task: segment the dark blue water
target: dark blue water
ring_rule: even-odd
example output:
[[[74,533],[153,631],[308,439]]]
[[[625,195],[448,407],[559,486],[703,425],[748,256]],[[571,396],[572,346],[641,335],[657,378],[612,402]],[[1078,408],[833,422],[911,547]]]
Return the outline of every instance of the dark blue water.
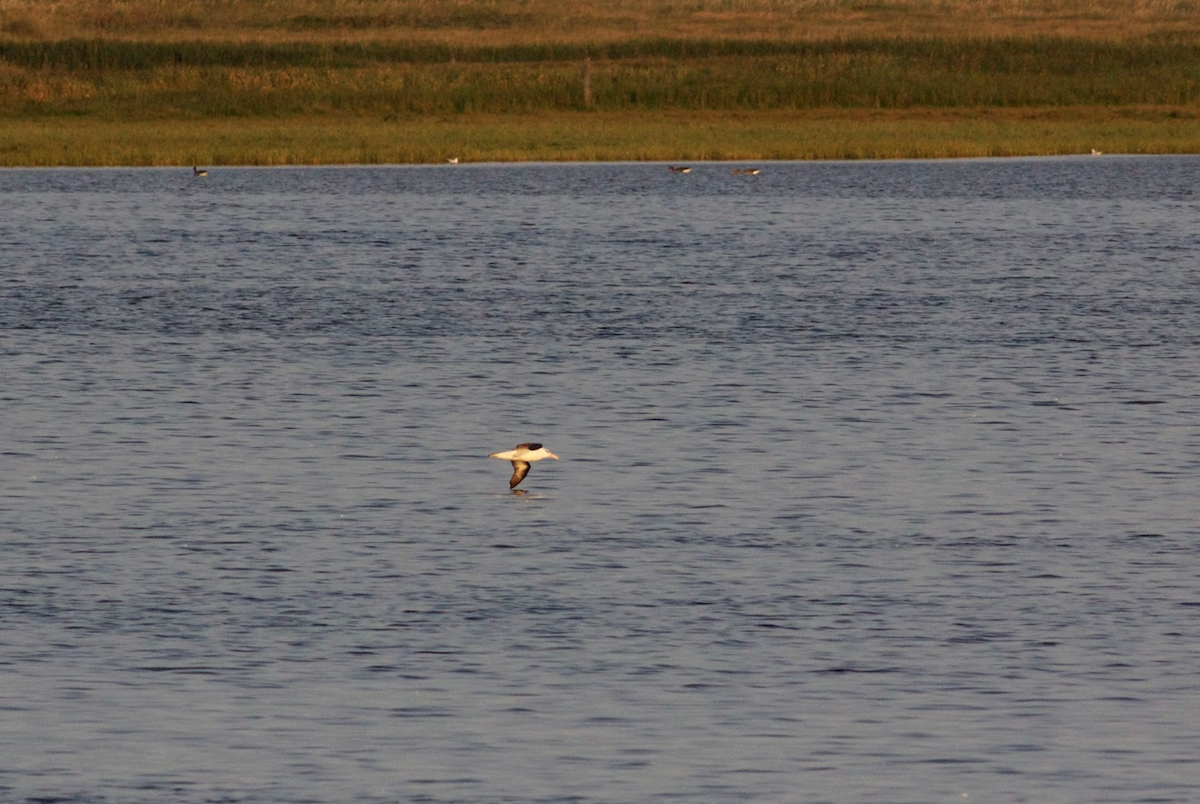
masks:
[[[1048,160],[767,165],[753,178],[710,164],[678,176],[655,164],[212,170],[9,170],[0,175],[0,802],[465,804],[1193,802],[1200,772],[1200,158],[1101,158]],[[534,439],[563,457],[535,464],[518,497],[507,494],[508,464],[485,456]]]

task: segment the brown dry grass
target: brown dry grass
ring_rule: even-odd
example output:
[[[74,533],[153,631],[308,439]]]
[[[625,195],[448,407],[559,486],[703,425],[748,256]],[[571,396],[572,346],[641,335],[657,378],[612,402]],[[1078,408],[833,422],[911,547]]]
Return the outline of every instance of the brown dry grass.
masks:
[[[1200,40],[1200,0],[525,0],[0,0],[0,106],[0,165],[283,164],[440,161],[451,154],[467,160],[562,159],[754,159],[970,156],[1088,152],[1200,153],[1195,49]],[[606,46],[609,54],[586,63],[594,103],[582,101],[582,59]],[[798,41],[813,53],[787,50]]]
[[[849,37],[944,37],[1063,36],[1123,40],[1149,37],[1200,38],[1200,0],[606,0],[602,2],[563,2],[559,0],[195,0],[0,0],[0,36],[22,39],[100,38],[168,41],[199,40],[282,42],[406,41],[489,46],[538,42],[597,43],[656,37],[814,40]]]

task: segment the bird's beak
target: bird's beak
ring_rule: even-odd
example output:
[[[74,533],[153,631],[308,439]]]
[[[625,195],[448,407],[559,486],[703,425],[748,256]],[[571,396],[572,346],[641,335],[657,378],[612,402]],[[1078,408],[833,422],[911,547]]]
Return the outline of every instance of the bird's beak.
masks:
[[[547,452],[547,457],[555,459],[560,459],[558,458],[560,457],[555,454],[548,451]]]

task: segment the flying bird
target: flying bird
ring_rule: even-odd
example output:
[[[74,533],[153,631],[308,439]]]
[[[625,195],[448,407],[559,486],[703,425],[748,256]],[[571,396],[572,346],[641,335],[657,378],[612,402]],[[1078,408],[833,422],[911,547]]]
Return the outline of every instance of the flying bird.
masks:
[[[531,463],[547,458],[558,459],[560,458],[539,443],[523,443],[511,450],[491,454],[489,457],[510,460],[514,471],[509,483],[510,489],[514,489],[525,477],[529,471]]]

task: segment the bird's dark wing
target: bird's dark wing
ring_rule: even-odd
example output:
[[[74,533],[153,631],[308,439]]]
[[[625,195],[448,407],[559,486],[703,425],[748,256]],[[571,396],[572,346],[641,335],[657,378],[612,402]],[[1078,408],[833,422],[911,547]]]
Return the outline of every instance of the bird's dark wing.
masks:
[[[523,448],[532,451],[539,449],[543,446],[541,443],[534,443],[525,443],[517,445],[516,449],[521,449]]]
[[[510,489],[515,487],[523,480],[530,470],[530,463],[518,460],[512,460],[512,464],[514,471],[510,481]]]

